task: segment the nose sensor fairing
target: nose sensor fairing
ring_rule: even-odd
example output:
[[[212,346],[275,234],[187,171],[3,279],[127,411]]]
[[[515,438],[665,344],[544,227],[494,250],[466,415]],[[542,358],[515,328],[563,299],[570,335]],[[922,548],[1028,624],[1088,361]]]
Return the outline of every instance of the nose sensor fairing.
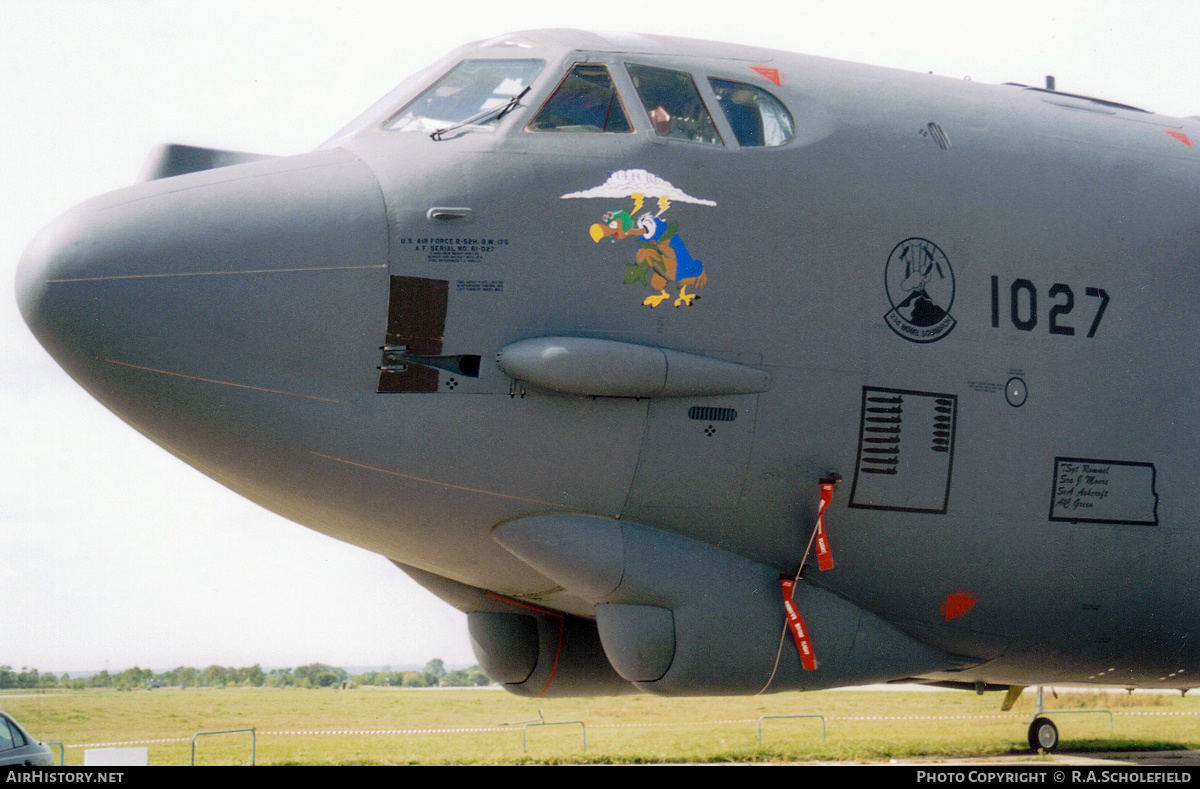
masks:
[[[372,386],[378,363],[378,335],[386,310],[387,223],[381,193],[370,169],[349,154],[335,150],[260,162],[145,183],[86,202],[51,223],[28,248],[18,269],[17,290],[22,313],[37,338],[68,372],[110,408],[158,442],[222,480],[240,478],[257,464],[244,462],[254,446],[277,449],[316,424],[336,425],[357,393]]]

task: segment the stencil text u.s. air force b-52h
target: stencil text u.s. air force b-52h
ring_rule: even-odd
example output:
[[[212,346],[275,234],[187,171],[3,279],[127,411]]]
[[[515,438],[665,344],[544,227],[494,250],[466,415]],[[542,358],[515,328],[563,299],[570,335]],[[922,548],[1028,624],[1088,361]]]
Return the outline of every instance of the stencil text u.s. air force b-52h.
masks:
[[[902,680],[994,689],[1067,682],[1187,689],[1200,677],[1196,426],[1199,127],[1103,100],[1017,85],[990,86],[722,44],[653,37],[539,30],[468,45],[450,54],[308,155],[280,158],[169,146],[152,159],[143,182],[72,208],[29,245],[17,278],[23,315],[46,349],[93,394],[158,444],[251,499],[304,525],[382,554],[466,614],[480,661],[494,679],[519,694],[741,694]],[[1057,732],[1039,717],[1030,742],[1052,749]]]

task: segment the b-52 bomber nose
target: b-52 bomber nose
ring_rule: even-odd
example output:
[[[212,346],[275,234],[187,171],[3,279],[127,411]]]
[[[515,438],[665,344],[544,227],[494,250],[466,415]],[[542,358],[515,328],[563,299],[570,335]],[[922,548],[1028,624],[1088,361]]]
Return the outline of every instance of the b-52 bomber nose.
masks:
[[[147,182],[85,202],[52,222],[28,247],[18,269],[17,288],[21,311],[34,334],[64,369],[111,409],[175,453],[198,460],[206,471],[237,476],[238,457],[244,444],[284,446],[286,426],[307,410],[342,408],[377,377],[379,337],[386,310],[387,222],[380,188],[370,169],[350,154],[336,150],[256,162]]]
[[[1200,464],[1192,399],[1200,384],[1196,355],[1196,124],[1085,96],[1014,85],[984,85],[750,48],[653,36],[554,30],[516,33],[464,46],[402,85],[312,154],[276,159],[173,146],[151,163],[152,180],[81,205],[52,224],[30,247],[18,273],[21,307],[36,336],[75,379],[144,434],[237,493],[309,528],[382,555],[466,615],[479,664],[514,692],[531,697],[647,692],[666,695],[754,694],[917,679],[962,688],[1015,690],[1048,682],[1185,689],[1200,675],[1195,468]],[[1033,747],[1054,747],[1031,729]]]

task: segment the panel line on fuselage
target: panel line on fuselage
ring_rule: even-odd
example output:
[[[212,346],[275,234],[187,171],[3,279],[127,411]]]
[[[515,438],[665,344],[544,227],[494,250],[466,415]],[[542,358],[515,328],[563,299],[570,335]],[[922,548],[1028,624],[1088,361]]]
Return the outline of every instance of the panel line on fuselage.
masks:
[[[148,367],[110,359],[102,359],[106,363],[121,366],[143,371],[220,385],[262,392],[303,398],[341,405],[350,405],[348,401],[340,400],[313,395],[242,384]]]
[[[334,271],[376,269],[386,269],[386,263],[381,265],[310,267],[279,269],[258,269],[235,271],[210,271],[159,273],[54,279],[46,280],[47,284],[60,283],[89,282],[119,280],[204,276],[226,276]]]
[[[561,509],[571,509],[565,505],[525,497],[468,487],[420,477],[377,467],[321,453],[310,449],[310,454],[329,460],[342,463],[364,469],[425,483],[468,492],[543,505]]]

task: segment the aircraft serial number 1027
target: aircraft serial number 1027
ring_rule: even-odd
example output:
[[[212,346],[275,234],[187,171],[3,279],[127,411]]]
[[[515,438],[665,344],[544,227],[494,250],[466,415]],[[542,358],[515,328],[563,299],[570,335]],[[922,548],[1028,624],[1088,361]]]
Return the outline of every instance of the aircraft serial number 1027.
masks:
[[[1069,682],[1187,689],[1200,671],[1195,417],[1200,126],[1110,102],[1020,85],[989,86],[728,45],[652,37],[541,30],[468,45],[406,82],[315,152],[286,159],[168,145],[151,162],[141,183],[72,208],[30,244],[17,279],[26,322],[57,361],[96,397],[155,442],[241,494],[301,524],[381,554],[466,614],[479,659],[491,677],[520,694],[742,694],[900,680],[995,688]],[[1057,736],[1044,722],[1030,730],[1034,744],[1052,748]]]

